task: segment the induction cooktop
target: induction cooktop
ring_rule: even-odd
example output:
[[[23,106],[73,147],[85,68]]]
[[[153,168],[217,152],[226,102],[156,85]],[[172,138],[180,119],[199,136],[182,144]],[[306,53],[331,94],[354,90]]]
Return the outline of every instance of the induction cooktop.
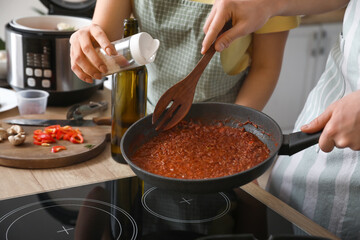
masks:
[[[309,236],[304,232],[294,233],[292,224],[243,191],[239,188],[228,192],[219,192],[204,194],[191,194],[164,190],[148,185],[135,176],[111,181],[105,182],[5,200],[0,201],[0,239],[9,240],[139,240],[193,240],[234,239],[322,239]],[[246,204],[250,198],[252,204]]]

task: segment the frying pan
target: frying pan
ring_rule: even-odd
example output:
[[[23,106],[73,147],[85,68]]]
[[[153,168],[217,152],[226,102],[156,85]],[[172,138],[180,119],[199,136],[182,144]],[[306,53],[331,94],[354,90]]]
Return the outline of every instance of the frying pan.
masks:
[[[272,118],[265,114],[254,109],[234,104],[224,103],[193,103],[190,109],[184,120],[189,120],[200,121],[205,124],[211,124],[221,121],[227,126],[238,127],[239,123],[251,122],[254,124],[246,124],[243,126],[247,131],[256,135],[260,140],[266,144],[270,151],[270,155],[266,160],[250,169],[231,175],[222,177],[205,179],[181,179],[165,177],[151,173],[140,168],[131,161],[131,157],[138,147],[158,134],[152,123],[152,114],[149,115],[135,122],[124,134],[121,141],[121,149],[123,157],[137,176],[149,184],[163,189],[179,191],[191,193],[203,193],[229,190],[250,182],[262,175],[272,164],[277,155],[291,155],[317,143],[320,136],[321,132],[313,134],[306,134],[302,132],[297,132],[289,134],[283,134],[278,124]]]

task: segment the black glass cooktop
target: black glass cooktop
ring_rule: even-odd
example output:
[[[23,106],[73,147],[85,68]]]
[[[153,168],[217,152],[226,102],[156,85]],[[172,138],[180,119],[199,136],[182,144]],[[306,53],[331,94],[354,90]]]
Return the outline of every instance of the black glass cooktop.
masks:
[[[299,236],[293,233],[291,224],[240,189],[229,192],[220,192],[196,195],[162,190],[145,184],[136,177],[131,177],[117,180],[28,196],[0,201],[0,239],[9,240],[139,240],[197,240],[230,239],[302,239],[312,238],[304,233]]]

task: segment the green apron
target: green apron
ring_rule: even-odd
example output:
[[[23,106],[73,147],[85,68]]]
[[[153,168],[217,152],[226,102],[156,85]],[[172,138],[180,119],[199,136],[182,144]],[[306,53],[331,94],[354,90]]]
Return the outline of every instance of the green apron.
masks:
[[[202,29],[212,6],[211,4],[206,4],[185,0],[170,0],[166,1],[156,0],[134,0],[134,16],[138,19],[140,30],[144,32],[148,32],[153,37],[160,40],[160,46],[156,58],[154,62],[146,66],[148,71],[148,96],[147,113],[153,112],[154,107],[161,96],[164,92],[189,74],[193,69],[202,56],[201,50],[204,33]],[[198,82],[194,98],[194,102],[203,102],[205,101],[234,103],[242,82],[246,75],[245,71],[237,75],[227,75],[222,68],[220,57],[220,53],[216,53],[205,70]]]

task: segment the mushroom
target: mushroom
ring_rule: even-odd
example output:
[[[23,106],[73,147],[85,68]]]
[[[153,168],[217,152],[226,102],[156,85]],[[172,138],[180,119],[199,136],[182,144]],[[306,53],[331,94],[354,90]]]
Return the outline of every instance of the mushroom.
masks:
[[[9,135],[15,135],[20,133],[25,134],[24,130],[23,129],[20,125],[12,125],[11,127],[7,129],[8,136]]]
[[[15,146],[20,145],[25,142],[25,138],[26,138],[25,134],[22,132],[23,133],[19,133],[15,135],[10,135],[8,138],[9,142],[13,145]]]
[[[7,131],[3,128],[0,127],[0,142],[8,137]]]

